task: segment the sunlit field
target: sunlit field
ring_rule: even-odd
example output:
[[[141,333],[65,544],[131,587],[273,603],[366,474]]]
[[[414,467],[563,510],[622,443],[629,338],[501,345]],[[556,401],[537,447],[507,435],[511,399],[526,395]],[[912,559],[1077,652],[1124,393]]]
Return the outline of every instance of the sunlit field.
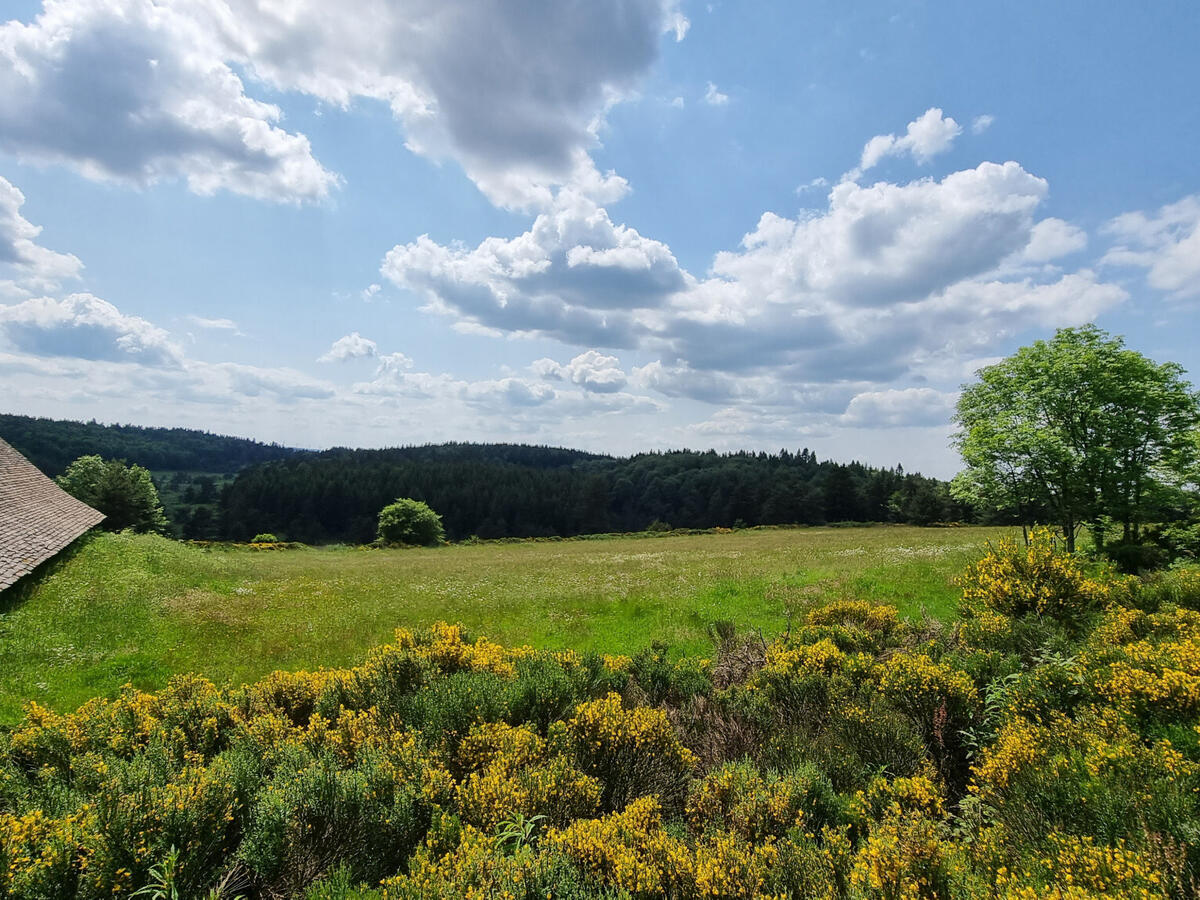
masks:
[[[468,545],[413,550],[313,549],[282,551],[203,549],[150,536],[96,534],[40,578],[0,597],[0,721],[15,722],[27,698],[66,711],[97,695],[110,696],[127,682],[143,688],[160,688],[174,672],[195,671],[219,681],[251,681],[273,670],[353,664],[371,647],[388,641],[396,627],[454,620],[505,644],[629,653],[661,639],[683,653],[709,651],[709,624],[724,620],[771,635],[786,630],[790,616],[817,602],[844,596],[894,604],[904,616],[949,618],[956,607],[954,576],[1004,530],[979,528],[936,529],[877,527],[739,531],[726,534]]]

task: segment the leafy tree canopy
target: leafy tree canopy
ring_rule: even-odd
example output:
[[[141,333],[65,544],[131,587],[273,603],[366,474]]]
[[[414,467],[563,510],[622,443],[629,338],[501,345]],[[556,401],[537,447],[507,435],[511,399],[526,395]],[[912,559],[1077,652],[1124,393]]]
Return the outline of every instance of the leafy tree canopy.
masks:
[[[148,470],[138,465],[127,466],[119,460],[106,460],[96,454],[77,458],[56,481],[67,492],[105,514],[104,528],[117,531],[128,528],[140,532],[165,532],[167,524],[157,492]]]
[[[1060,329],[1050,341],[1038,341],[978,373],[979,382],[965,387],[957,405],[955,442],[967,467],[955,480],[953,490],[958,497],[990,507],[1016,509],[1027,522],[1043,509],[1060,525],[1070,550],[1077,531],[1085,523],[1098,527],[1106,518],[1122,524],[1125,540],[1137,539],[1140,526],[1154,517],[1173,485],[1179,485],[1196,459],[1195,431],[1200,420],[1198,398],[1176,363],[1159,364],[1125,347],[1122,340],[1092,326]]]
[[[378,538],[384,542],[431,546],[444,542],[445,536],[440,516],[424,502],[406,498],[399,498],[379,511]]]

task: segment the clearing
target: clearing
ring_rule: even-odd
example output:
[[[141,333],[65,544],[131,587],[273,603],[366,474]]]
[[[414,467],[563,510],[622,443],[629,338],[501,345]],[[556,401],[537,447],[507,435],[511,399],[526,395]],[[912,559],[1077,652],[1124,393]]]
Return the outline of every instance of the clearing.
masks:
[[[1008,529],[887,527],[755,529],[719,534],[462,545],[434,549],[372,550],[339,547],[259,552],[243,548],[204,549],[153,536],[95,534],[30,583],[0,595],[0,724],[18,720],[23,702],[29,698],[57,710],[72,709],[93,696],[111,696],[127,682],[144,689],[160,688],[176,672],[196,671],[220,682],[254,680],[273,670],[347,665],[358,661],[367,649],[389,640],[396,626],[421,626],[443,618],[504,643],[631,653],[658,639],[684,652],[708,651],[707,625],[724,619],[771,634],[786,628],[789,609],[838,595],[895,604],[905,616],[949,618],[955,610],[954,576]]]

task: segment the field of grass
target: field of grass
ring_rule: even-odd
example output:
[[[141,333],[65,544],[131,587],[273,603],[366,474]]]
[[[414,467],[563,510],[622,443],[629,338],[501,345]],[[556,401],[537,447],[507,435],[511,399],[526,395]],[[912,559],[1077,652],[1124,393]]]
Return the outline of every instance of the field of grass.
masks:
[[[784,630],[790,611],[829,597],[848,596],[891,603],[907,616],[949,617],[955,609],[954,577],[1003,529],[876,527],[741,531],[725,534],[471,545],[415,550],[311,549],[275,552],[194,547],[151,536],[96,534],[27,584],[0,595],[0,723],[14,722],[27,698],[64,711],[96,695],[111,696],[127,681],[145,689],[161,687],[175,672],[198,671],[218,681],[250,681],[274,670],[353,664],[369,648],[388,640],[396,626],[420,626],[444,618],[507,644],[629,653],[660,639],[688,652],[706,651],[708,624],[724,619],[771,634]]]

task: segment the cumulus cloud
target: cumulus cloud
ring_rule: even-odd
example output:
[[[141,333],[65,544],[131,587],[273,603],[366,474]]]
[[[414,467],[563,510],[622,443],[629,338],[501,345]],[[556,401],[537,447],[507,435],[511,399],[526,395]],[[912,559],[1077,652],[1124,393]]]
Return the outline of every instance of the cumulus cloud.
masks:
[[[565,365],[547,358],[535,361],[530,368],[544,379],[564,381],[579,385],[588,391],[600,393],[611,393],[621,390],[626,384],[628,380],[617,357],[605,355],[594,350],[590,350],[573,358]]]
[[[23,193],[6,179],[0,176],[0,266],[8,269],[16,276],[9,284],[11,293],[24,289],[37,292],[54,290],[65,280],[77,278],[83,267],[81,261],[72,254],[60,253],[41,246],[34,240],[41,234],[42,228],[27,221],[20,212],[25,200]]]
[[[356,395],[413,402],[430,401],[445,413],[457,406],[483,415],[512,417],[527,425],[559,423],[565,418],[599,415],[652,413],[664,409],[661,404],[647,397],[622,391],[627,380],[616,359],[592,351],[578,356],[565,365],[546,359],[537,360],[530,367],[535,377],[510,376],[494,379],[466,380],[444,373],[413,371],[413,362],[400,354],[385,355],[371,381],[356,383],[352,389]]]
[[[623,180],[597,170],[589,155],[607,109],[632,93],[656,59],[663,34],[682,40],[688,24],[673,0],[624,0],[618,3],[566,4],[552,0],[500,4],[487,0],[439,3],[428,0],[364,0],[333,6],[319,0],[302,0],[285,6],[245,0],[225,30],[229,43],[259,78],[284,90],[299,90],[343,107],[362,96],[385,101],[402,124],[409,149],[429,157],[454,159],[491,199],[504,205],[524,207],[547,204],[555,186],[570,183],[594,192],[601,202],[614,200],[626,188]]]
[[[878,135],[870,139],[863,148],[859,165],[844,176],[845,180],[853,181],[888,157],[908,155],[921,165],[929,162],[933,157],[950,149],[956,137],[961,134],[961,127],[953,118],[945,116],[940,108],[933,107],[908,124],[905,135],[898,137],[893,134]]]
[[[355,359],[373,357],[378,356],[378,348],[375,342],[363,337],[356,331],[333,342],[329,350],[318,358],[318,362],[337,362]]]
[[[589,155],[608,108],[632,94],[655,60],[663,34],[682,40],[688,25],[674,0],[623,0],[619,3],[564,4],[550,0],[520,3],[353,0],[334,6],[319,0],[301,0],[283,5],[262,0],[185,0],[167,5],[146,0],[58,0],[29,23],[14,21],[0,27],[0,147],[28,160],[68,164],[87,176],[145,185],[164,178],[182,178],[199,194],[223,190],[282,201],[321,200],[339,180],[318,162],[305,135],[282,128],[280,108],[250,96],[246,87],[261,83],[279,91],[300,92],[344,108],[363,97],[387,103],[401,124],[410,151],[455,160],[492,200],[508,206],[547,204],[557,186],[570,183],[608,203],[628,189],[622,178],[598,170]]]
[[[1102,260],[1105,264],[1145,268],[1148,285],[1177,298],[1200,297],[1200,195],[1190,195],[1177,202],[1163,206],[1156,213],[1130,212],[1117,217],[1106,225],[1104,231],[1115,239],[1115,243]]]
[[[513,239],[489,238],[474,248],[440,245],[425,237],[389,252],[381,269],[387,279],[426,298],[426,308],[484,332],[548,337],[595,350],[628,348],[655,354],[659,359],[633,371],[632,381],[644,389],[711,402],[802,403],[808,408],[846,408],[848,384],[863,389],[918,375],[925,366],[948,367],[955,358],[986,356],[1005,337],[1035,328],[1083,322],[1125,300],[1125,292],[1085,270],[1068,274],[1028,263],[1059,258],[1084,246],[1085,235],[1066,221],[1036,218],[1048,184],[1014,162],[994,163],[905,184],[844,182],[831,189],[827,210],[792,219],[767,212],[737,249],[718,253],[703,278],[683,270],[667,246],[612,221],[601,206],[578,196],[537,217],[530,231]],[[565,367],[543,362],[545,376],[564,378]]]
[[[1087,235],[1083,230],[1058,218],[1047,218],[1037,223],[1032,230],[1029,242],[1022,252],[1022,259],[1032,262],[1045,262],[1069,255],[1085,248],[1087,244]]]
[[[842,423],[853,426],[866,427],[923,426],[944,424],[950,419],[958,394],[923,387],[864,392],[852,398],[841,418]]]
[[[27,353],[50,356],[139,363],[150,366],[180,366],[183,352],[166,331],[139,317],[124,315],[113,305],[89,293],[75,293],[62,300],[42,297],[7,306],[0,306],[0,330],[12,346]]]
[[[431,310],[455,316],[477,326],[519,333],[540,333],[572,343],[611,347],[631,346],[640,327],[634,312],[662,305],[665,297],[688,286],[688,281],[668,247],[610,219],[606,211],[589,198],[569,191],[559,195],[553,209],[537,216],[530,230],[511,240],[490,237],[474,249],[437,244],[427,236],[389,251],[380,271],[392,283],[425,297]]]
[[[234,15],[216,0],[165,4],[144,0],[70,0],[48,4],[30,25],[14,20],[0,27],[0,147],[24,160],[68,164],[88,177],[144,185],[163,179],[184,178],[192,191],[203,195],[225,190],[260,198],[292,202],[323,199],[338,180],[314,158],[307,138],[279,127],[280,109],[247,96],[216,31],[204,23],[205,14]]]

